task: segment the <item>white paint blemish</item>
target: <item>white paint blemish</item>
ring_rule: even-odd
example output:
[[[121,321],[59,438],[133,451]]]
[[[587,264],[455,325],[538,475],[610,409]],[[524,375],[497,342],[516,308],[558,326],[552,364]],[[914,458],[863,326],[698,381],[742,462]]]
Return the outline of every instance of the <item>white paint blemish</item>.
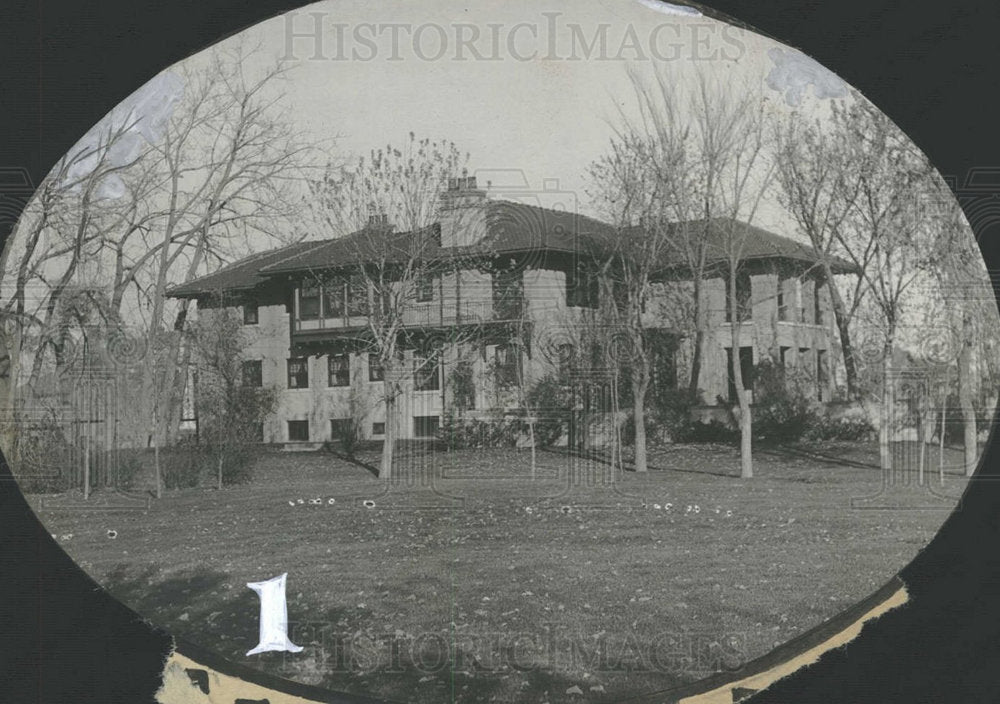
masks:
[[[701,12],[695,8],[684,5],[662,2],[658,0],[638,0],[639,3],[654,10],[665,14],[685,16],[702,16]]]
[[[810,85],[814,96],[820,99],[844,97],[847,93],[847,84],[835,74],[827,69],[810,57],[795,49],[774,47],[767,52],[774,65],[765,80],[770,89],[783,93],[786,103],[791,106],[799,106]]]
[[[162,136],[172,115],[175,106],[183,94],[184,82],[177,74],[167,71],[153,78],[129,96],[86,133],[70,152],[79,158],[66,173],[66,180],[72,182],[83,179],[96,168],[104,157],[108,165],[119,166],[127,164],[139,157],[146,145],[156,144]],[[125,182],[114,173],[103,179],[98,188],[98,196],[115,200],[125,194]],[[104,147],[111,135],[124,128],[124,134],[118,136],[105,155]]]

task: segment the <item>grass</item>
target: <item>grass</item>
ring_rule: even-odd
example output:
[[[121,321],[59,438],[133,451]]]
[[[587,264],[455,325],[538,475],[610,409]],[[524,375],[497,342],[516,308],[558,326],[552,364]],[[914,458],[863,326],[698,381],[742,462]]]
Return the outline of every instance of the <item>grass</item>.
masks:
[[[387,486],[362,467],[327,453],[261,453],[252,485],[172,490],[145,511],[109,512],[39,508],[42,519],[78,563],[116,596],[155,623],[239,662],[311,684],[414,702],[461,701],[611,702],[683,684],[751,659],[829,618],[879,587],[931,539],[964,488],[965,478],[949,473],[940,499],[917,487],[883,487],[874,446],[846,443],[758,451],[753,480],[739,480],[737,451],[726,446],[678,446],[651,453],[649,474],[614,474],[598,461],[577,464],[560,452],[539,452],[535,481],[531,481],[528,450],[423,452],[416,446],[402,454],[397,480]],[[306,649],[300,654],[267,653],[248,659],[244,654],[257,643],[257,597],[244,584],[287,572],[291,639]],[[376,464],[377,454],[367,450],[359,460]],[[901,504],[922,510],[891,510]]]

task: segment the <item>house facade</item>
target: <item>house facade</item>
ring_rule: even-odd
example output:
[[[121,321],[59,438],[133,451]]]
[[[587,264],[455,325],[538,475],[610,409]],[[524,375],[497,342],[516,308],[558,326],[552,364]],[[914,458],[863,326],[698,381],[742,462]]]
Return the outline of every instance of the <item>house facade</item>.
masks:
[[[452,179],[442,197],[438,222],[418,233],[398,233],[377,217],[363,230],[341,238],[300,243],[250,257],[172,290],[171,296],[196,300],[200,317],[228,308],[242,317],[249,342],[244,354],[244,383],[278,388],[279,408],[261,430],[262,442],[309,445],[337,439],[347,425],[355,422],[362,438],[380,440],[385,434],[384,372],[371,338],[379,332],[367,315],[375,304],[378,271],[403,269],[414,237],[429,238],[420,249],[421,270],[398,313],[400,388],[397,438],[433,437],[447,415],[484,416],[518,407],[517,390],[559,370],[584,331],[600,333],[601,282],[594,266],[594,253],[616,236],[612,226],[580,215],[487,198],[472,178]],[[817,401],[828,401],[834,393],[834,330],[829,298],[813,251],[790,239],[745,225],[745,248],[734,293],[739,304],[739,354],[747,387],[752,389],[752,367],[766,356],[811,375]],[[727,302],[730,295],[725,267],[710,254],[701,299],[705,343],[698,385],[709,408],[735,398],[727,363],[734,353]],[[678,323],[675,300],[692,283],[678,264],[667,261],[644,306],[643,327],[666,334],[673,350],[656,383],[684,386],[689,382],[694,337]],[[706,240],[718,237],[724,228],[704,227]],[[844,273],[848,265],[838,262],[835,272]]]

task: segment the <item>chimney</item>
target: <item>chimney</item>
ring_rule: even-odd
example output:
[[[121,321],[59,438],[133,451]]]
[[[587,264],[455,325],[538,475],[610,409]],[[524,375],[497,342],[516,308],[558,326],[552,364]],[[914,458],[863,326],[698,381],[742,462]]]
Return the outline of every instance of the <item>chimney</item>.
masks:
[[[440,194],[439,205],[439,216],[441,227],[441,247],[469,246],[479,241],[486,235],[486,192],[478,188],[475,176],[448,178],[447,190]]]

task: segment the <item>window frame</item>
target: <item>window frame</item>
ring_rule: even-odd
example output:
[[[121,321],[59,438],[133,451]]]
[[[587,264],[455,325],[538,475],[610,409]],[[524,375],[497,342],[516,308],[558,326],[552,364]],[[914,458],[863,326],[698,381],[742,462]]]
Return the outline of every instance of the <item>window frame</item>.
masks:
[[[327,363],[328,388],[339,388],[350,387],[351,383],[350,364],[350,353],[328,354]],[[343,363],[342,367],[334,369],[335,361],[339,367],[339,363]],[[335,375],[337,375],[336,384],[335,381]]]
[[[383,382],[385,379],[384,367],[379,360],[376,354],[370,352],[367,354],[368,378],[368,382]]]
[[[441,356],[440,351],[434,350],[429,352],[415,352],[413,358],[413,387],[415,392],[436,392],[441,390]],[[432,363],[431,368],[425,368],[428,362]],[[433,385],[428,385],[429,379],[433,379]]]
[[[308,419],[290,419],[286,421],[286,434],[289,442],[310,442],[310,425]],[[305,438],[293,438],[293,425],[294,423],[296,428],[305,428]]]
[[[242,305],[243,326],[259,325],[259,305],[254,302],[249,302]],[[252,315],[247,315],[251,312],[252,310]]]
[[[309,387],[309,368],[308,357],[290,357],[286,359],[286,386],[288,390],[307,390]],[[299,362],[303,363],[303,370],[295,375],[297,377],[303,373],[305,376],[305,383],[300,385],[298,384],[293,385],[292,382],[293,377],[292,364]]]

